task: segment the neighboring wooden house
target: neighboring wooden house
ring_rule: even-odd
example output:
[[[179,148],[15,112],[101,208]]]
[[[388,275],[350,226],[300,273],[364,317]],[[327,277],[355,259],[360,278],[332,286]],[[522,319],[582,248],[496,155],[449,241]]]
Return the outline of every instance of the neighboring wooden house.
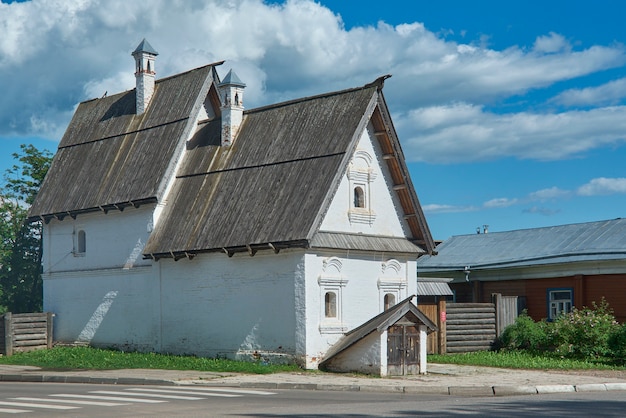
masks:
[[[144,40],[135,51],[137,88],[79,104],[30,212],[31,221],[43,220],[43,273],[45,310],[55,313],[55,340],[146,351],[293,361],[314,369],[329,349],[344,334],[416,292],[416,258],[434,250],[434,244],[416,194],[382,92],[384,76],[365,86],[243,111],[244,83],[231,71],[221,81],[213,64],[155,81],[156,51]]]
[[[568,312],[573,308],[591,307],[593,302],[599,303],[604,298],[613,310],[617,320],[622,323],[626,321],[626,219],[612,220],[502,232],[456,236],[445,241],[437,247],[437,255],[418,259],[418,274],[419,278],[447,276],[454,279],[450,286],[455,293],[456,302],[491,302],[491,295],[497,293],[507,296],[518,296],[520,310],[525,308],[533,319],[553,319],[562,312]]]

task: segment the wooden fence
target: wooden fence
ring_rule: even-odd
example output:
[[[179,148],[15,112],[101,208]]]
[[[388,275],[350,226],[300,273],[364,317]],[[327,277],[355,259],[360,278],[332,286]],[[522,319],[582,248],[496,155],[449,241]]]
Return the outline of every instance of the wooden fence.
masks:
[[[499,294],[492,294],[493,303],[447,303],[446,322],[447,353],[457,353],[490,350],[495,342],[506,327],[514,322],[518,315],[518,301],[516,296],[503,296]]]
[[[486,350],[490,350],[496,338],[496,324],[495,305],[492,303],[447,303],[446,331],[447,337],[447,353],[456,353]]]
[[[6,313],[0,317],[0,354],[9,356],[16,352],[21,352],[52,347],[53,325],[53,313],[32,313],[18,314]]]

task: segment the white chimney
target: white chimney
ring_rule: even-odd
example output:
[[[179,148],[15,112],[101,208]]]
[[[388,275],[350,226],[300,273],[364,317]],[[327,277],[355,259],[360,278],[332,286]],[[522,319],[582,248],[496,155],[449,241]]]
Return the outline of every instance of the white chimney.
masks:
[[[220,94],[222,99],[221,116],[222,120],[221,141],[221,146],[228,146],[232,144],[236,138],[243,119],[243,91],[246,86],[231,69],[219,85]]]
[[[155,59],[158,54],[145,38],[144,38],[132,54],[135,59],[136,93],[136,114],[140,114],[144,113],[148,106],[154,93],[155,77]]]

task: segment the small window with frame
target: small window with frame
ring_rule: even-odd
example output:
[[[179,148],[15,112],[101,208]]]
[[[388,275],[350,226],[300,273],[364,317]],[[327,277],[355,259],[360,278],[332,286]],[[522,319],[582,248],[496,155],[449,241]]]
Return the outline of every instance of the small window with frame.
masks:
[[[573,288],[561,288],[559,289],[548,289],[548,319],[553,320],[557,319],[559,315],[570,313],[572,311],[573,301]]]

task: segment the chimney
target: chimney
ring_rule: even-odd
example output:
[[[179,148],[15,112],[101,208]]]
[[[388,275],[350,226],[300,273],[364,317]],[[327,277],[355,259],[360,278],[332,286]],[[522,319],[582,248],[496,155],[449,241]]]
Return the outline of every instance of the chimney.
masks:
[[[154,92],[155,78],[155,59],[158,54],[145,38],[144,38],[131,55],[135,58],[136,94],[136,114],[140,115],[145,112],[150,102]]]
[[[231,69],[219,85],[220,94],[223,102],[221,109],[222,119],[221,142],[221,146],[228,146],[232,144],[236,138],[243,118],[243,91],[246,86]]]

